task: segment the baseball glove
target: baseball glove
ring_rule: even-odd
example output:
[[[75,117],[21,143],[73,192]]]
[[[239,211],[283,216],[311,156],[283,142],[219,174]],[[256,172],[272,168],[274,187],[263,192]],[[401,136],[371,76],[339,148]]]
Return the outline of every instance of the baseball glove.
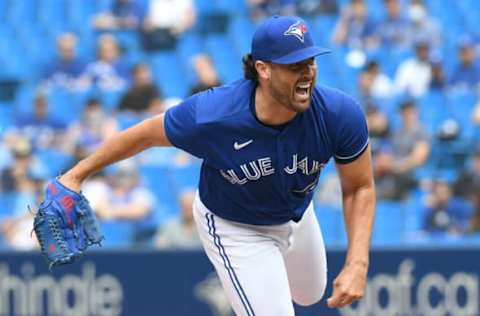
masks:
[[[33,229],[39,242],[42,254],[46,260],[50,270],[53,266],[71,263],[77,258],[81,256],[86,249],[91,245],[98,244],[103,240],[103,236],[100,230],[98,221],[86,198],[80,193],[74,192],[63,185],[56,179],[47,184],[45,198],[35,215],[34,220]]]

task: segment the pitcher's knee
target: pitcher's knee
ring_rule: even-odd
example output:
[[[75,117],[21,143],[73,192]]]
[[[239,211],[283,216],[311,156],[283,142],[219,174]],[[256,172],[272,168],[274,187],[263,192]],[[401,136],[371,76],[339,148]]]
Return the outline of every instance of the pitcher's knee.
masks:
[[[324,295],[325,293],[326,288],[326,284],[320,284],[319,287],[313,290],[311,289],[303,291],[299,293],[292,293],[293,299],[296,304],[303,306],[309,306],[314,304],[320,301]]]

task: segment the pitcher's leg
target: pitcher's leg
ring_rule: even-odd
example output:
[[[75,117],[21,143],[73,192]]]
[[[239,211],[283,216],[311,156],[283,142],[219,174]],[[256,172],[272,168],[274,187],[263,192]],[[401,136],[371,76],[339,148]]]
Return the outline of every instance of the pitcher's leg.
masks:
[[[194,209],[196,223],[206,253],[216,270],[231,305],[238,316],[294,316],[294,313],[287,274],[281,253],[273,241],[261,236],[257,236],[255,232],[244,227],[233,225],[228,221],[223,220],[210,212],[200,211],[197,204]]]
[[[284,254],[285,263],[288,275],[292,297],[297,304],[304,305],[311,305],[319,301],[323,296],[325,291],[327,279],[327,266],[326,253],[322,234],[312,204],[310,204],[302,219],[299,223],[292,223],[292,229],[291,246]]]

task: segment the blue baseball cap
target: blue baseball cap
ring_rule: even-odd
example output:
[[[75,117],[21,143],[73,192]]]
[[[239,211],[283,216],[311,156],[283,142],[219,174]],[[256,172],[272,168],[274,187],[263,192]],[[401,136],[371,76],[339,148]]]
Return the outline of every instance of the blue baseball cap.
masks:
[[[330,52],[330,51],[315,45],[305,22],[301,18],[293,16],[274,16],[267,19],[258,27],[253,36],[251,47],[251,53],[254,60],[258,60],[267,61],[278,64],[291,64]]]

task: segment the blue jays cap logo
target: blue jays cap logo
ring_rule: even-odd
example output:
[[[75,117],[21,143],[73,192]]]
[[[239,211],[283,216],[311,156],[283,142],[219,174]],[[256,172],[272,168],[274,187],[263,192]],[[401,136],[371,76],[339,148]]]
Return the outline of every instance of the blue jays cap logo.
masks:
[[[304,36],[307,31],[307,28],[305,24],[301,21],[297,21],[297,22],[291,25],[284,33],[284,35],[289,36],[287,35],[292,35],[299,39],[303,44],[304,40]]]

